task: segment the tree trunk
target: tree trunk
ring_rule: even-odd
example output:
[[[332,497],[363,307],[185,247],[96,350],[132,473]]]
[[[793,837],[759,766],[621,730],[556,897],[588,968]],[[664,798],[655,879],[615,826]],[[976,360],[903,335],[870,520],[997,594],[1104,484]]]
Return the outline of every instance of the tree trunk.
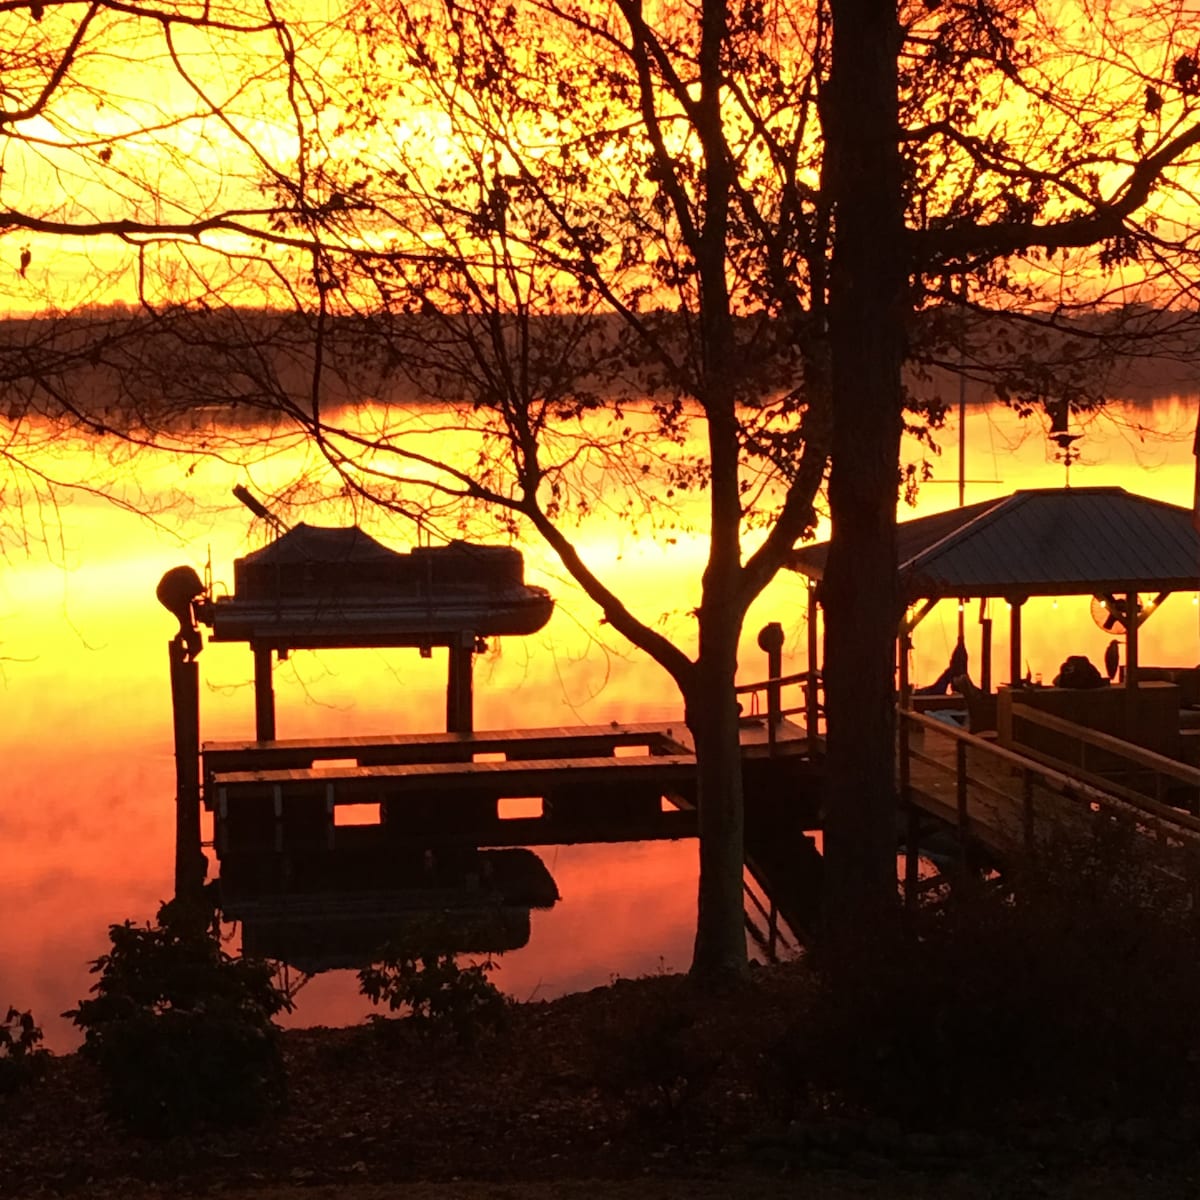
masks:
[[[898,615],[895,534],[902,410],[901,373],[905,320],[904,212],[899,160],[896,58],[900,39],[894,0],[833,0],[832,70],[824,102],[826,153],[831,155],[835,233],[831,280],[831,334],[833,397],[832,463],[829,488],[832,534],[824,584],[828,783],[825,819],[826,887],[824,910],[827,935],[840,944],[858,938],[895,905],[894,648]]]
[[[744,856],[744,819],[738,713],[734,688],[740,615],[726,604],[720,611],[709,610],[702,619],[700,656],[696,666],[695,685],[686,698],[686,720],[696,745],[700,868],[699,872],[698,915],[692,967],[692,976],[714,983],[743,976],[747,967],[743,888]]]

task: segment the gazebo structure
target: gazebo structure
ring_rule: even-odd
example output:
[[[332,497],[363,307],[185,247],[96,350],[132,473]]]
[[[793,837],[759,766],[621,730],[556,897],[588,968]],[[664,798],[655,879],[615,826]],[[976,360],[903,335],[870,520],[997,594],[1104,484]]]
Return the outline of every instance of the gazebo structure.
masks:
[[[1138,680],[1138,629],[1172,591],[1200,591],[1200,539],[1191,510],[1111,487],[1028,490],[903,523],[898,527],[897,548],[901,610],[897,615],[901,699],[907,701],[910,689],[907,664],[911,633],[941,600],[998,599],[1008,603],[1010,626],[1009,681],[1021,680],[1021,608],[1032,597],[1095,596],[1105,605],[1114,630],[1126,636],[1126,685],[1133,696]],[[829,542],[796,548],[789,565],[813,581],[809,594],[809,663],[817,662],[816,620]],[[984,691],[992,689],[991,619],[981,621],[980,663]]]

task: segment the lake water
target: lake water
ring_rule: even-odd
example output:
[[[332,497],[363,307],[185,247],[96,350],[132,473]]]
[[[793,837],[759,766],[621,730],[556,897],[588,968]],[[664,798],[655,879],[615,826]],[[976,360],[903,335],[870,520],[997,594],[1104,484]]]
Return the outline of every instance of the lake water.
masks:
[[[78,495],[57,513],[28,511],[25,520],[48,543],[11,547],[0,575],[0,872],[0,1006],[32,1007],[55,1049],[69,1049],[78,1039],[58,1014],[83,996],[90,983],[86,964],[106,948],[108,922],[148,919],[172,887],[173,771],[166,647],[175,623],[153,598],[162,571],[185,562],[200,569],[211,552],[214,579],[232,584],[232,559],[262,544],[267,536],[228,495],[233,483],[259,481],[219,462],[199,462],[189,475],[179,462],[148,458],[112,463],[93,446],[58,440],[46,455],[59,477],[118,481],[143,508],[187,495],[187,508],[167,508],[157,524],[89,495]],[[695,910],[695,845],[676,843],[551,848],[540,851],[563,897],[551,911],[534,911],[529,946],[504,956],[495,980],[516,998],[547,997],[689,962]],[[539,544],[524,545],[527,582],[546,585],[557,598],[556,614],[541,634],[498,641],[476,663],[476,728],[679,719],[681,707],[667,676],[600,625],[597,612]],[[444,661],[402,651],[298,652],[276,672],[279,737],[420,731],[438,727],[443,709]],[[1196,401],[1191,397],[1120,406],[1088,423],[1070,479],[1077,486],[1116,484],[1170,502],[1191,505],[1194,471],[1191,444]],[[682,532],[671,542],[638,539],[616,521],[595,517],[579,530],[581,548],[639,613],[689,644],[704,548],[701,540]],[[1041,422],[1021,423],[1004,409],[977,407],[967,412],[967,502],[1064,481]],[[253,732],[252,662],[247,647],[207,646],[201,657],[203,739],[247,737]],[[1031,670],[1050,679],[1068,652],[1100,660],[1110,636],[1095,628],[1085,599],[1030,603],[1023,636]],[[805,668],[805,586],[788,572],[772,584],[747,619],[741,677],[762,678],[766,664],[753,639],[763,623],[779,619],[786,630],[785,671]],[[1193,596],[1173,596],[1141,631],[1144,663],[1200,662],[1200,607]],[[315,977],[301,992],[293,1024],[344,1023],[370,1011],[346,972]],[[957,632],[954,605],[943,604],[919,627],[914,654],[914,679],[925,683],[945,666]],[[957,432],[951,419],[917,512],[931,512],[957,504]],[[367,521],[372,533],[400,550],[412,546],[412,527]],[[1006,679],[1006,621],[996,611],[996,682]],[[976,608],[967,613],[971,650]],[[329,512],[304,519],[336,523]],[[271,470],[287,471],[286,454]]]

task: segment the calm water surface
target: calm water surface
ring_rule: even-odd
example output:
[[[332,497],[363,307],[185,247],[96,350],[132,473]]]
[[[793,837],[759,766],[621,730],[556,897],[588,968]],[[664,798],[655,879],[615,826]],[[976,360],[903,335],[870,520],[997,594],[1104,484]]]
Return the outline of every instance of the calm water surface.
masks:
[[[105,949],[108,922],[149,918],[171,888],[173,767],[166,653],[174,622],[153,598],[162,571],[184,562],[201,569],[211,551],[214,579],[232,584],[232,561],[266,540],[228,496],[232,484],[247,481],[232,468],[206,463],[185,480],[196,509],[167,515],[161,527],[95,499],[80,497],[47,521],[52,545],[11,557],[0,573],[0,904],[0,1004],[33,1008],[56,1050],[75,1045],[74,1030],[56,1015],[82,997],[90,983],[86,964]],[[495,980],[516,998],[547,997],[654,970],[687,968],[695,913],[695,845],[678,843],[540,849],[563,898],[552,910],[533,912],[530,945],[503,957]],[[621,645],[541,547],[524,546],[528,581],[549,587],[559,602],[549,627],[531,638],[496,641],[476,665],[476,727],[486,728],[679,719],[681,708],[669,679],[653,664]],[[420,731],[440,727],[445,663],[402,651],[298,652],[276,672],[279,736]],[[1119,408],[1088,425],[1071,481],[1078,486],[1115,484],[1175,503],[1192,503],[1194,398]],[[635,540],[618,524],[595,519],[579,531],[580,544],[640,614],[689,644],[704,545],[684,535],[669,544]],[[1064,479],[1040,424],[1021,424],[1004,410],[978,408],[968,412],[967,502],[1025,487],[1059,486]],[[209,646],[201,656],[203,739],[250,737],[253,727],[252,662],[245,646]],[[1029,667],[1049,680],[1066,654],[1086,654],[1098,663],[1110,636],[1096,629],[1082,600],[1030,603],[1023,625]],[[779,619],[786,630],[785,671],[805,668],[804,585],[790,574],[776,581],[749,614],[741,677],[762,678],[765,662],[753,639],[764,622]],[[1143,662],[1200,662],[1200,611],[1193,596],[1174,596],[1142,630]],[[353,1021],[369,1010],[347,972],[314,978],[300,994],[294,1025]],[[919,628],[913,666],[917,682],[928,681],[944,667],[957,633],[954,606],[944,603]],[[957,434],[952,421],[917,512],[931,512],[957,504]],[[137,487],[148,500],[165,498],[181,484],[179,464],[146,459],[133,465]],[[62,445],[57,469],[87,478],[95,468],[89,447]],[[996,681],[1006,677],[1006,619],[996,610]],[[407,528],[392,526],[371,531],[401,550],[412,544]],[[976,606],[971,606],[967,631],[974,662]]]

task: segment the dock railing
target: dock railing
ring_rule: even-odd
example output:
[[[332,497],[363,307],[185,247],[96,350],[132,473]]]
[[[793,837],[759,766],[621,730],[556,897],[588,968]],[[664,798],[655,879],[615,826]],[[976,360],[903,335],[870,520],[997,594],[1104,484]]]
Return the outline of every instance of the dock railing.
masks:
[[[787,717],[803,714],[807,734],[811,740],[819,735],[819,723],[824,719],[824,708],[820,697],[821,680],[820,671],[804,671],[783,675],[775,674],[763,680],[737,685],[734,690],[738,697],[750,696],[751,701],[749,715],[756,716],[766,712],[769,751],[774,752],[776,735],[780,722]],[[789,706],[783,705],[783,688],[798,685],[803,689],[802,703]]]
[[[1148,798],[1176,809],[1184,807],[1193,815],[1200,815],[1200,768],[1116,737],[1025,705],[1014,704],[1012,708],[1013,723],[1024,722],[1050,732],[1064,752],[1053,755],[1032,750],[1026,751],[1033,757],[1042,758],[1051,765],[1061,765],[1080,778],[1137,803]]]
[[[920,814],[932,814],[954,828],[962,867],[973,841],[1000,855],[1031,854],[1052,830],[1078,835],[1099,815],[1119,821],[1145,839],[1145,846],[1174,877],[1189,880],[1194,888],[1200,879],[1200,817],[1130,789],[1115,790],[1107,782],[1103,788],[1065,764],[1064,770],[911,709],[898,712],[898,769],[900,798],[907,817],[905,896],[911,903],[919,892]],[[1169,763],[1176,777],[1186,773],[1186,781],[1200,783],[1200,771],[1165,759],[1159,764],[1165,770]],[[1037,712],[1038,719],[1058,720]]]

